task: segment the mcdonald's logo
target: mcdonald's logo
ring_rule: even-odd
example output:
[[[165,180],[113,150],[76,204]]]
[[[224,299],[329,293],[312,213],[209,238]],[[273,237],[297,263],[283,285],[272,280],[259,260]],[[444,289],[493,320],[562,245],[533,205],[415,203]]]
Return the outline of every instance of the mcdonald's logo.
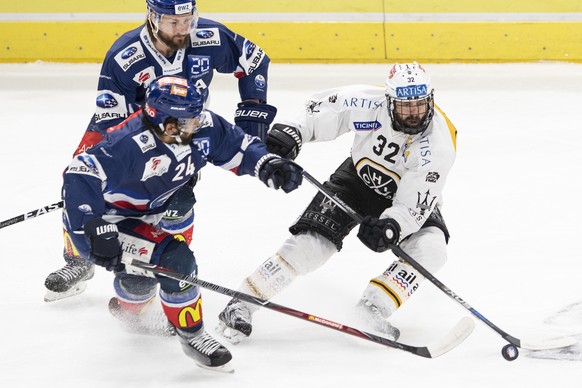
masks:
[[[184,242],[186,241],[186,238],[181,234],[180,234],[173,235],[174,238],[179,241]]]
[[[179,327],[183,328],[187,327],[191,327],[199,323],[202,319],[202,300],[199,298],[194,306],[190,305],[185,307],[179,312],[178,317]]]

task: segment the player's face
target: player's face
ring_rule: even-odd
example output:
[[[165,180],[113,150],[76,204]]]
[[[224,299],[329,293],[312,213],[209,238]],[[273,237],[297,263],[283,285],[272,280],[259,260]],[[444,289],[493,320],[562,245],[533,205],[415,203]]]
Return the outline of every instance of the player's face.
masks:
[[[194,19],[194,15],[188,14],[190,15],[162,15],[158,26],[159,28],[158,35],[160,40],[172,49],[175,50],[188,47],[189,43],[189,35]]]
[[[407,101],[397,100],[394,101],[394,115],[401,123],[410,128],[415,128],[421,124],[428,113],[429,108],[428,105],[428,99],[423,99],[419,100],[405,100]]]
[[[176,137],[179,137],[183,143],[188,143],[191,141],[192,137],[200,128],[205,119],[204,118],[204,112],[200,116],[188,119],[176,118],[169,117],[164,124],[164,135],[161,140],[169,144],[176,144]]]
[[[199,130],[201,126],[204,121],[204,113],[203,113],[197,117],[189,119],[177,119],[177,127],[180,133],[187,134],[193,134]]]

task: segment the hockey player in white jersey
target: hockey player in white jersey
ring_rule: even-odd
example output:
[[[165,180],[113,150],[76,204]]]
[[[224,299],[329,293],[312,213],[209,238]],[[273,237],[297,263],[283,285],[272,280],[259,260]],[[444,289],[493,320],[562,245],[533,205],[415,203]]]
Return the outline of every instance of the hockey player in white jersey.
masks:
[[[441,110],[434,105],[434,95],[430,77],[417,62],[393,65],[387,75],[385,88],[359,85],[343,87],[318,93],[308,99],[305,111],[297,119],[284,121],[274,125],[267,138],[269,149],[292,158],[297,156],[303,143],[332,140],[345,133],[354,132],[354,140],[350,157],[344,161],[323,185],[365,218],[359,226],[358,237],[371,251],[384,252],[388,243],[398,244],[428,270],[434,273],[444,265],[449,234],[441,213],[443,187],[456,156],[456,129]],[[290,230],[292,234],[273,255],[243,281],[240,290],[263,299],[270,299],[298,277],[314,271],[342,248],[342,241],[357,224],[354,220],[319,192]],[[370,280],[356,306],[356,311],[368,328],[396,339],[400,332],[389,323],[388,318],[415,293],[424,278],[404,261],[396,259],[381,273]],[[259,308],[233,298],[220,314],[218,331],[234,343],[250,335],[252,330],[251,316]]]

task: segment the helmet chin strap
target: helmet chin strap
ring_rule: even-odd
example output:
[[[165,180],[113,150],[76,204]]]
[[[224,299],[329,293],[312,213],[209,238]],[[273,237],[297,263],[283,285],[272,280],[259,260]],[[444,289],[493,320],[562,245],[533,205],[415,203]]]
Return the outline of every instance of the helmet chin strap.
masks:
[[[168,133],[167,132],[163,124],[159,124],[159,127],[164,135],[174,139],[177,143],[177,144],[182,145],[183,143],[181,136],[183,132],[181,131],[179,131],[177,135],[172,135]]]

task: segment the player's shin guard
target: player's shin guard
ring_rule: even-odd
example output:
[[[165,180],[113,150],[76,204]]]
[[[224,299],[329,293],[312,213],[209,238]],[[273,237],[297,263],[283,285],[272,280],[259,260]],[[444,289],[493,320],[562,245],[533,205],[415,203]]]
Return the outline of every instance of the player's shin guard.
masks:
[[[395,312],[401,305],[407,301],[418,288],[420,283],[424,280],[424,276],[419,273],[410,265],[402,261],[397,260],[392,263],[384,273],[370,280],[370,281],[362,296],[362,301],[369,302],[375,306],[383,318],[387,318]]]
[[[292,236],[286,240],[276,253],[264,262],[249,276],[243,282],[239,288],[241,292],[255,296],[260,299],[269,300],[285,288],[299,276],[310,272],[318,268],[330,258],[337,251],[335,245],[317,233],[310,231]],[[232,299],[219,315],[219,324],[215,330],[235,345],[252,333],[252,314],[260,308],[256,305],[241,301],[237,299]]]
[[[181,292],[174,292],[172,293],[160,290],[161,301],[164,312],[171,323],[178,329],[182,331],[193,332],[198,331],[202,326],[203,321],[202,310],[202,301],[199,287],[192,286]]]
[[[323,265],[337,250],[334,244],[317,233],[311,231],[292,236],[286,240],[276,253],[263,263],[249,276],[245,279],[239,290],[266,300],[270,299],[286,287],[299,276],[309,273]],[[258,309],[255,305],[248,305],[252,306],[251,311]]]

